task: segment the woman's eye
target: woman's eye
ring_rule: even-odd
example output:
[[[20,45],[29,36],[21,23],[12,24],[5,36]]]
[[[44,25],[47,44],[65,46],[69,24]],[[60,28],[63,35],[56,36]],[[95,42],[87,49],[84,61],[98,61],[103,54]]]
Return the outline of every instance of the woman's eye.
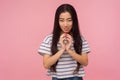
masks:
[[[63,22],[65,20],[60,20],[58,21]]]
[[[73,19],[68,19],[69,22],[73,21],[71,20]]]

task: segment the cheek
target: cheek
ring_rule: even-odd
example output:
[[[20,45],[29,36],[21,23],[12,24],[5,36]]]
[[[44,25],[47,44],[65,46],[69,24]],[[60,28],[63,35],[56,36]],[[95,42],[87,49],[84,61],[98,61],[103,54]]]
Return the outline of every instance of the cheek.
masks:
[[[72,23],[69,27],[69,30],[71,30],[73,26],[72,27]]]
[[[69,24],[70,30],[72,28],[73,24],[71,23]]]
[[[59,26],[62,26],[62,23],[59,22]]]
[[[73,23],[73,22],[71,22],[70,24],[72,27]]]
[[[69,29],[70,31],[72,29],[72,25]]]
[[[60,28],[63,29],[63,28],[62,24],[59,24]]]
[[[69,27],[70,26],[74,25],[73,24],[72,20],[71,22],[68,22]]]
[[[63,26],[63,22],[59,22],[59,26]]]
[[[60,28],[62,29],[63,27],[63,23],[59,23]]]

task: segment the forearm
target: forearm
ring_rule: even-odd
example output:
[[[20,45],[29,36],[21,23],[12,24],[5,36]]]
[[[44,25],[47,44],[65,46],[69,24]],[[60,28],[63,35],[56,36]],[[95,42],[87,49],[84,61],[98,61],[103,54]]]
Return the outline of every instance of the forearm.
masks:
[[[60,50],[54,55],[47,58],[44,58],[44,67],[48,69],[49,68],[54,64],[55,64],[62,54],[63,54],[64,50],[62,49]]]
[[[88,64],[88,59],[87,54],[84,54],[84,53],[80,55],[81,54],[77,54],[75,51],[71,50],[68,50],[68,53],[78,62],[82,65],[87,66]]]

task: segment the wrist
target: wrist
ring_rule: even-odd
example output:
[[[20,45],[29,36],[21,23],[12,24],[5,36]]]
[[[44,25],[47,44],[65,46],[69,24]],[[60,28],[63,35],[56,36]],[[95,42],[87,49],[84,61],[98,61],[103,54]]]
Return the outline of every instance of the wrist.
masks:
[[[76,53],[74,50],[70,49],[67,51],[71,56],[74,56]]]
[[[70,53],[74,50],[69,49],[65,50],[69,53]]]
[[[66,50],[63,48],[61,48],[60,51],[63,52]]]

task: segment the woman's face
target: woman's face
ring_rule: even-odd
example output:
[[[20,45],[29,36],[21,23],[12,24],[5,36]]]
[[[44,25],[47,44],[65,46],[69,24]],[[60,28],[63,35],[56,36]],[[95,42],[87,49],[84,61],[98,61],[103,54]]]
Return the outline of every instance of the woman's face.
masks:
[[[72,17],[69,12],[64,12],[60,14],[59,19],[59,24],[62,31],[62,32],[66,33],[70,32],[70,31],[72,27],[73,22]]]

